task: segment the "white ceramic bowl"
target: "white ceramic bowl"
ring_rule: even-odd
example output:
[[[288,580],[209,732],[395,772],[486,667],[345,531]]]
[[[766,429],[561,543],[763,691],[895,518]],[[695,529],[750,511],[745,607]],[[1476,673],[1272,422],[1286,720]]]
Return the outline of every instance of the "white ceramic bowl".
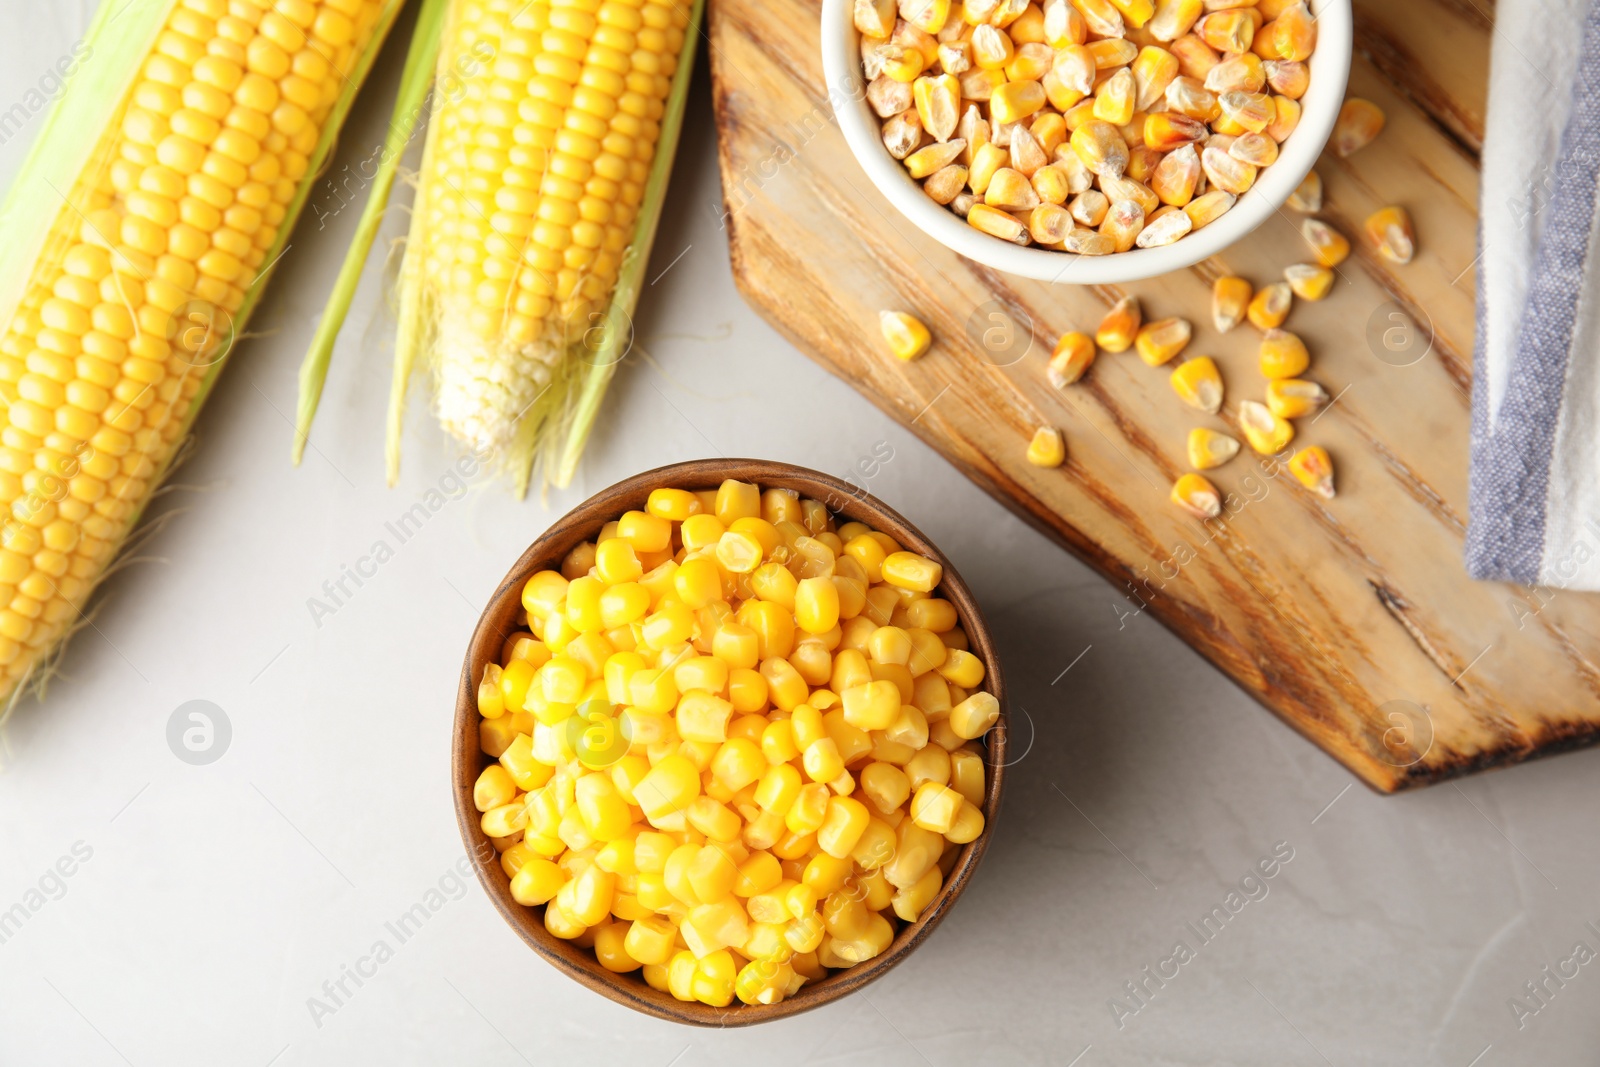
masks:
[[[1132,281],[1184,268],[1213,255],[1248,234],[1280,208],[1314,164],[1331,133],[1344,98],[1352,47],[1351,0],[1309,0],[1318,25],[1317,46],[1309,62],[1310,81],[1298,127],[1281,147],[1278,161],[1262,170],[1253,187],[1219,220],[1166,246],[1100,256],[1087,256],[1014,245],[971,228],[961,217],[930,199],[882,145],[880,121],[868,105],[859,52],[859,35],[853,25],[851,0],[823,0],[821,18],[822,57],[830,101],[850,148],[877,189],[917,227],[958,254],[1004,272],[1050,282],[1090,284]]]

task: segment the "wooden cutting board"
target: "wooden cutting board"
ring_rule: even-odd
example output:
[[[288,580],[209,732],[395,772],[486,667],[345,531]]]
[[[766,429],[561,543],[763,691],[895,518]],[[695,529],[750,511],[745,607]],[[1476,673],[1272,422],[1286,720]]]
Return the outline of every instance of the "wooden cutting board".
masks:
[[[1096,568],[1127,598],[1127,611],[1148,610],[1291,725],[1379,791],[1393,791],[1593,743],[1600,737],[1600,596],[1470,581],[1462,570],[1474,309],[1478,173],[1492,16],[1479,0],[1357,0],[1357,51],[1349,92],[1380,103],[1389,121],[1378,141],[1344,161],[1329,154],[1317,165],[1327,187],[1323,216],[1353,238],[1368,213],[1390,202],[1410,208],[1419,238],[1413,263],[1394,267],[1358,245],[1328,300],[1297,304],[1287,324],[1313,348],[1312,376],[1339,398],[1314,424],[1301,419],[1296,444],[1322,444],[1334,455],[1340,495],[1324,503],[1246,453],[1211,475],[1243,505],[1208,529],[1167,502],[1171,481],[1186,469],[1184,439],[1191,425],[1229,426],[1239,400],[1261,396],[1250,327],[1219,336],[1209,326],[1210,281],[1231,272],[1264,284],[1307,255],[1290,212],[1272,220],[1227,253],[1183,272],[1122,287],[1054,287],[996,273],[946,251],[899,216],[863,175],[832,120],[819,64],[816,0],[711,0],[710,51],[734,275],[748,301],[796,345],[921,437],[1008,507]],[[1138,295],[1148,319],[1180,314],[1196,324],[1190,352],[1216,356],[1229,390],[1222,420],[1208,420],[1180,407],[1161,370],[1144,366],[1133,354],[1101,355],[1086,380],[1060,394],[1046,385],[1043,368],[1055,338],[1069,328],[1089,330],[1124,291]],[[914,311],[933,329],[935,348],[911,365],[885,356],[876,320],[883,308]],[[968,325],[996,309],[1032,333],[1032,351],[1003,367],[983,358]],[[1024,462],[1025,443],[1041,423],[1064,429],[1069,463],[1045,472]]]

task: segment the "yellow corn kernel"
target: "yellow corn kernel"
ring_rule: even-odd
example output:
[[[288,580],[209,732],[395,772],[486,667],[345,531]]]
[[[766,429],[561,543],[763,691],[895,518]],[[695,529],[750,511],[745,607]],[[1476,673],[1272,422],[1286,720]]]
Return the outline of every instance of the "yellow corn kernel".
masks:
[[[1165,42],[1171,42],[1188,33],[1203,13],[1204,9],[1201,0],[1157,0],[1151,18],[1145,27],[1155,39]]]
[[[1209,71],[1204,82],[1206,88],[1215,93],[1239,91],[1252,93],[1261,91],[1266,84],[1265,68],[1260,58],[1250,53],[1229,55]]]
[[[1274,455],[1280,452],[1287,446],[1294,436],[1293,426],[1286,420],[1276,415],[1265,405],[1252,401],[1245,401],[1240,404],[1238,416],[1240,427],[1253,450],[1262,455]]]
[[[1274,328],[1266,330],[1259,346],[1259,367],[1263,376],[1270,379],[1283,379],[1294,378],[1305,371],[1310,363],[1309,353],[1303,341],[1294,333]]]
[[[1375,212],[1365,220],[1364,229],[1368,239],[1381,255],[1392,262],[1403,264],[1410,262],[1414,254],[1414,237],[1409,213],[1402,206],[1387,206]]]
[[[1062,389],[1080,379],[1094,361],[1094,339],[1086,334],[1073,330],[1062,334],[1050,359],[1050,365],[1045,371],[1046,378],[1055,389]]]
[[[1190,341],[1192,329],[1188,321],[1180,318],[1168,318],[1146,324],[1140,328],[1136,336],[1135,344],[1139,355],[1147,365],[1158,366],[1169,361],[1180,353]]]
[[[1203,141],[1209,133],[1204,123],[1197,119],[1191,118],[1175,111],[1147,115],[1142,129],[1145,145],[1162,152]]]
[[[991,694],[982,691],[974,693],[952,708],[947,721],[957,736],[966,740],[971,740],[982,736],[999,720],[1000,706],[997,699]]]
[[[1135,110],[1136,83],[1131,70],[1125,67],[1117,71],[1100,86],[1095,95],[1093,110],[1095,119],[1120,127],[1131,121]]]
[[[982,660],[964,649],[951,648],[946,660],[937,670],[941,677],[953,685],[968,689],[974,688],[980,684],[985,676],[986,670]]]
[[[1141,49],[1131,67],[1131,72],[1136,84],[1135,105],[1137,110],[1147,112],[1163,99],[1168,86],[1178,75],[1178,59],[1167,50],[1155,45],[1147,45]]]
[[[1323,498],[1332,499],[1335,495],[1333,468],[1328,452],[1320,446],[1308,446],[1295,453],[1291,458],[1288,465],[1291,472],[1301,484]]]
[[[1213,469],[1226,463],[1238,453],[1241,445],[1234,437],[1202,427],[1197,427],[1190,430],[1187,440],[1187,454],[1190,465],[1197,470]]]
[[[1027,231],[1024,223],[1003,211],[978,202],[972,206],[967,217],[968,224],[991,236],[1016,243],[1027,243]]]
[[[1329,268],[1311,264],[1298,264],[1285,268],[1284,276],[1295,296],[1311,301],[1318,301],[1327,296],[1335,280],[1334,272]]]
[[[1306,214],[1313,214],[1321,210],[1323,202],[1323,185],[1319,173],[1312,169],[1285,202],[1294,210]]]
[[[919,320],[908,313],[887,311],[880,311],[880,328],[893,356],[904,361],[911,361],[925,353],[931,344],[931,336],[926,326]]]
[[[1223,53],[1239,53],[1248,51],[1263,20],[1258,11],[1247,7],[1213,12],[1201,19],[1195,28],[1202,39],[1209,47]]]
[[[1104,316],[1096,330],[1095,340],[1098,347],[1112,353],[1120,353],[1132,346],[1141,324],[1141,309],[1136,297],[1129,295],[1120,298]]]
[[[1290,419],[1302,417],[1317,410],[1327,403],[1329,397],[1325,390],[1315,382],[1293,378],[1268,381],[1266,389],[1266,402],[1270,411],[1279,418]]]
[[[942,143],[936,142],[913,152],[905,158],[904,165],[912,178],[920,180],[930,176],[957,160],[965,149],[965,144],[958,139]]]
[[[1039,205],[1040,200],[1027,176],[1011,168],[1000,168],[989,180],[984,196],[984,204],[1009,212],[1025,211]]]
[[[1170,498],[1173,503],[1198,518],[1205,520],[1219,517],[1222,509],[1221,498],[1215,486],[1201,474],[1185,473],[1176,480],[1171,491]]]
[[[1199,153],[1194,144],[1186,144],[1166,153],[1157,165],[1150,181],[1152,190],[1163,204],[1185,207],[1191,202],[1203,172]]]
[[[1247,279],[1235,276],[1218,277],[1213,287],[1212,302],[1213,323],[1219,333],[1226,333],[1242,321],[1253,294],[1252,286]]]
[[[1217,52],[1198,35],[1192,32],[1173,40],[1168,49],[1179,59],[1181,76],[1202,82],[1209,72],[1221,59]]]
[[[1062,465],[1065,459],[1065,447],[1062,434],[1058,429],[1048,426],[1042,426],[1036,431],[1028,446],[1026,454],[1027,461],[1034,466],[1045,468],[1056,468]]]
[[[929,782],[919,787],[910,802],[909,816],[918,826],[942,835],[949,831],[966,800],[960,793],[946,785]]]
[[[879,46],[877,50],[877,55],[882,64],[882,73],[892,79],[904,83],[913,83],[927,67],[927,58],[919,48],[891,43]]]
[[[1041,110],[1047,102],[1045,88],[1038,81],[1013,81],[996,89],[989,102],[990,114],[995,122],[1006,124],[1023,121]]]
[[[907,551],[896,551],[887,556],[882,566],[882,574],[885,582],[900,589],[927,593],[936,588],[942,577],[942,568],[940,564],[922,555]]]
[[[1263,330],[1274,329],[1281,325],[1288,314],[1292,299],[1292,290],[1286,282],[1274,282],[1262,287],[1250,301],[1247,310],[1247,315],[1252,324]]]
[[[914,105],[924,130],[941,142],[948,142],[954,134],[961,114],[960,82],[954,75],[946,73],[942,75],[919,77],[913,84],[913,95]]]
[[[647,818],[653,822],[673,812],[685,812],[688,805],[700,792],[700,779],[698,769],[682,755],[669,755],[654,765],[634,789],[635,800]]]
[[[854,0],[852,7],[852,21],[858,32],[867,37],[888,38],[895,27],[896,7],[896,0]]]
[[[530,859],[511,879],[510,891],[513,898],[519,903],[529,907],[545,904],[555,897],[567,880],[567,875],[557,864],[541,858]]]
[[[1120,177],[1125,170],[1129,159],[1128,147],[1117,127],[1103,120],[1092,119],[1075,128],[1069,140],[1072,150],[1087,169],[1100,177]]]
[[[1183,210],[1190,220],[1194,230],[1198,230],[1216,220],[1233,207],[1237,199],[1234,193],[1218,188],[1209,190],[1183,206]]]
[[[1347,238],[1332,226],[1322,220],[1313,218],[1304,220],[1301,227],[1302,235],[1312,250],[1317,263],[1325,267],[1334,268],[1347,257],[1350,251],[1350,244]]]
[[[1376,104],[1361,98],[1352,97],[1346,99],[1339,113],[1331,139],[1331,144],[1336,154],[1342,157],[1347,157],[1371,142],[1383,129],[1386,119],[1383,111]]]
[[[1223,397],[1223,384],[1216,363],[1207,355],[1183,361],[1171,374],[1170,379],[1172,387],[1182,401],[1189,406],[1198,410],[1213,414],[1220,410]]]
[[[847,859],[864,833],[870,821],[870,815],[866,807],[860,801],[844,796],[834,796],[828,802],[827,812],[823,825],[817,832],[817,844],[827,855],[840,859]]]

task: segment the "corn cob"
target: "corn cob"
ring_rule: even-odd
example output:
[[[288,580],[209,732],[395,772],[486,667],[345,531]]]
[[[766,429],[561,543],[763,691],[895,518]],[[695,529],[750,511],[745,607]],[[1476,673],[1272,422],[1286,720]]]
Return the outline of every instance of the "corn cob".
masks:
[[[438,78],[461,68],[463,57],[488,55],[481,76],[464,78],[459,93],[436,95],[401,276],[395,381],[390,410],[388,468],[391,485],[398,476],[398,441],[407,383],[417,363],[433,368],[436,414],[447,432],[473,447],[497,453],[523,492],[538,460],[548,482],[569,482],[603,390],[628,340],[628,324],[657,220],[682,114],[701,0],[434,0],[423,11],[443,12],[434,40],[419,39],[413,49],[436,55]],[[297,456],[350,294],[342,291],[331,305],[304,374]],[[363,231],[346,265],[358,272],[372,237]],[[375,195],[368,216],[384,206]]]
[[[0,394],[6,405],[0,436],[0,497],[7,511],[0,537],[0,697],[10,700],[43,676],[47,656],[81,617],[83,605],[147,502],[261,290],[373,55],[401,5],[397,0],[131,0],[102,5],[88,36],[94,65],[64,93],[7,198],[0,233],[8,258],[0,269]],[[103,131],[91,142],[77,133],[86,128]]]

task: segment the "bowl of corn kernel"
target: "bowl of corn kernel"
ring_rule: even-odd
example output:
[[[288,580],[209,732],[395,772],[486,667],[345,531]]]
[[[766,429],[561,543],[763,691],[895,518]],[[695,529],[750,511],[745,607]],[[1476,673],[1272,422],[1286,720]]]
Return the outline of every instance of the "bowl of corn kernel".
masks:
[[[882,194],[924,232],[961,255],[1002,271],[1045,281],[1090,284],[1136,280],[1187,267],[1220,251],[1274,215],[1310,170],[1332,131],[1343,99],[1351,53],[1351,8],[1346,0],[823,0],[822,54],[830,101],[851,150]]]
[[[1004,694],[990,634],[967,586],[938,550],[904,518],[846,481],[787,463],[708,459],[669,466],[628,479],[588,500],[551,527],[514,565],[479,621],[464,664],[457,704],[453,758],[458,822],[482,883],[504,918],[539,954],[585,986],[649,1015],[700,1025],[743,1025],[809,1010],[855,990],[903,960],[947,914],[982,858],[1000,799],[1006,748]]]

